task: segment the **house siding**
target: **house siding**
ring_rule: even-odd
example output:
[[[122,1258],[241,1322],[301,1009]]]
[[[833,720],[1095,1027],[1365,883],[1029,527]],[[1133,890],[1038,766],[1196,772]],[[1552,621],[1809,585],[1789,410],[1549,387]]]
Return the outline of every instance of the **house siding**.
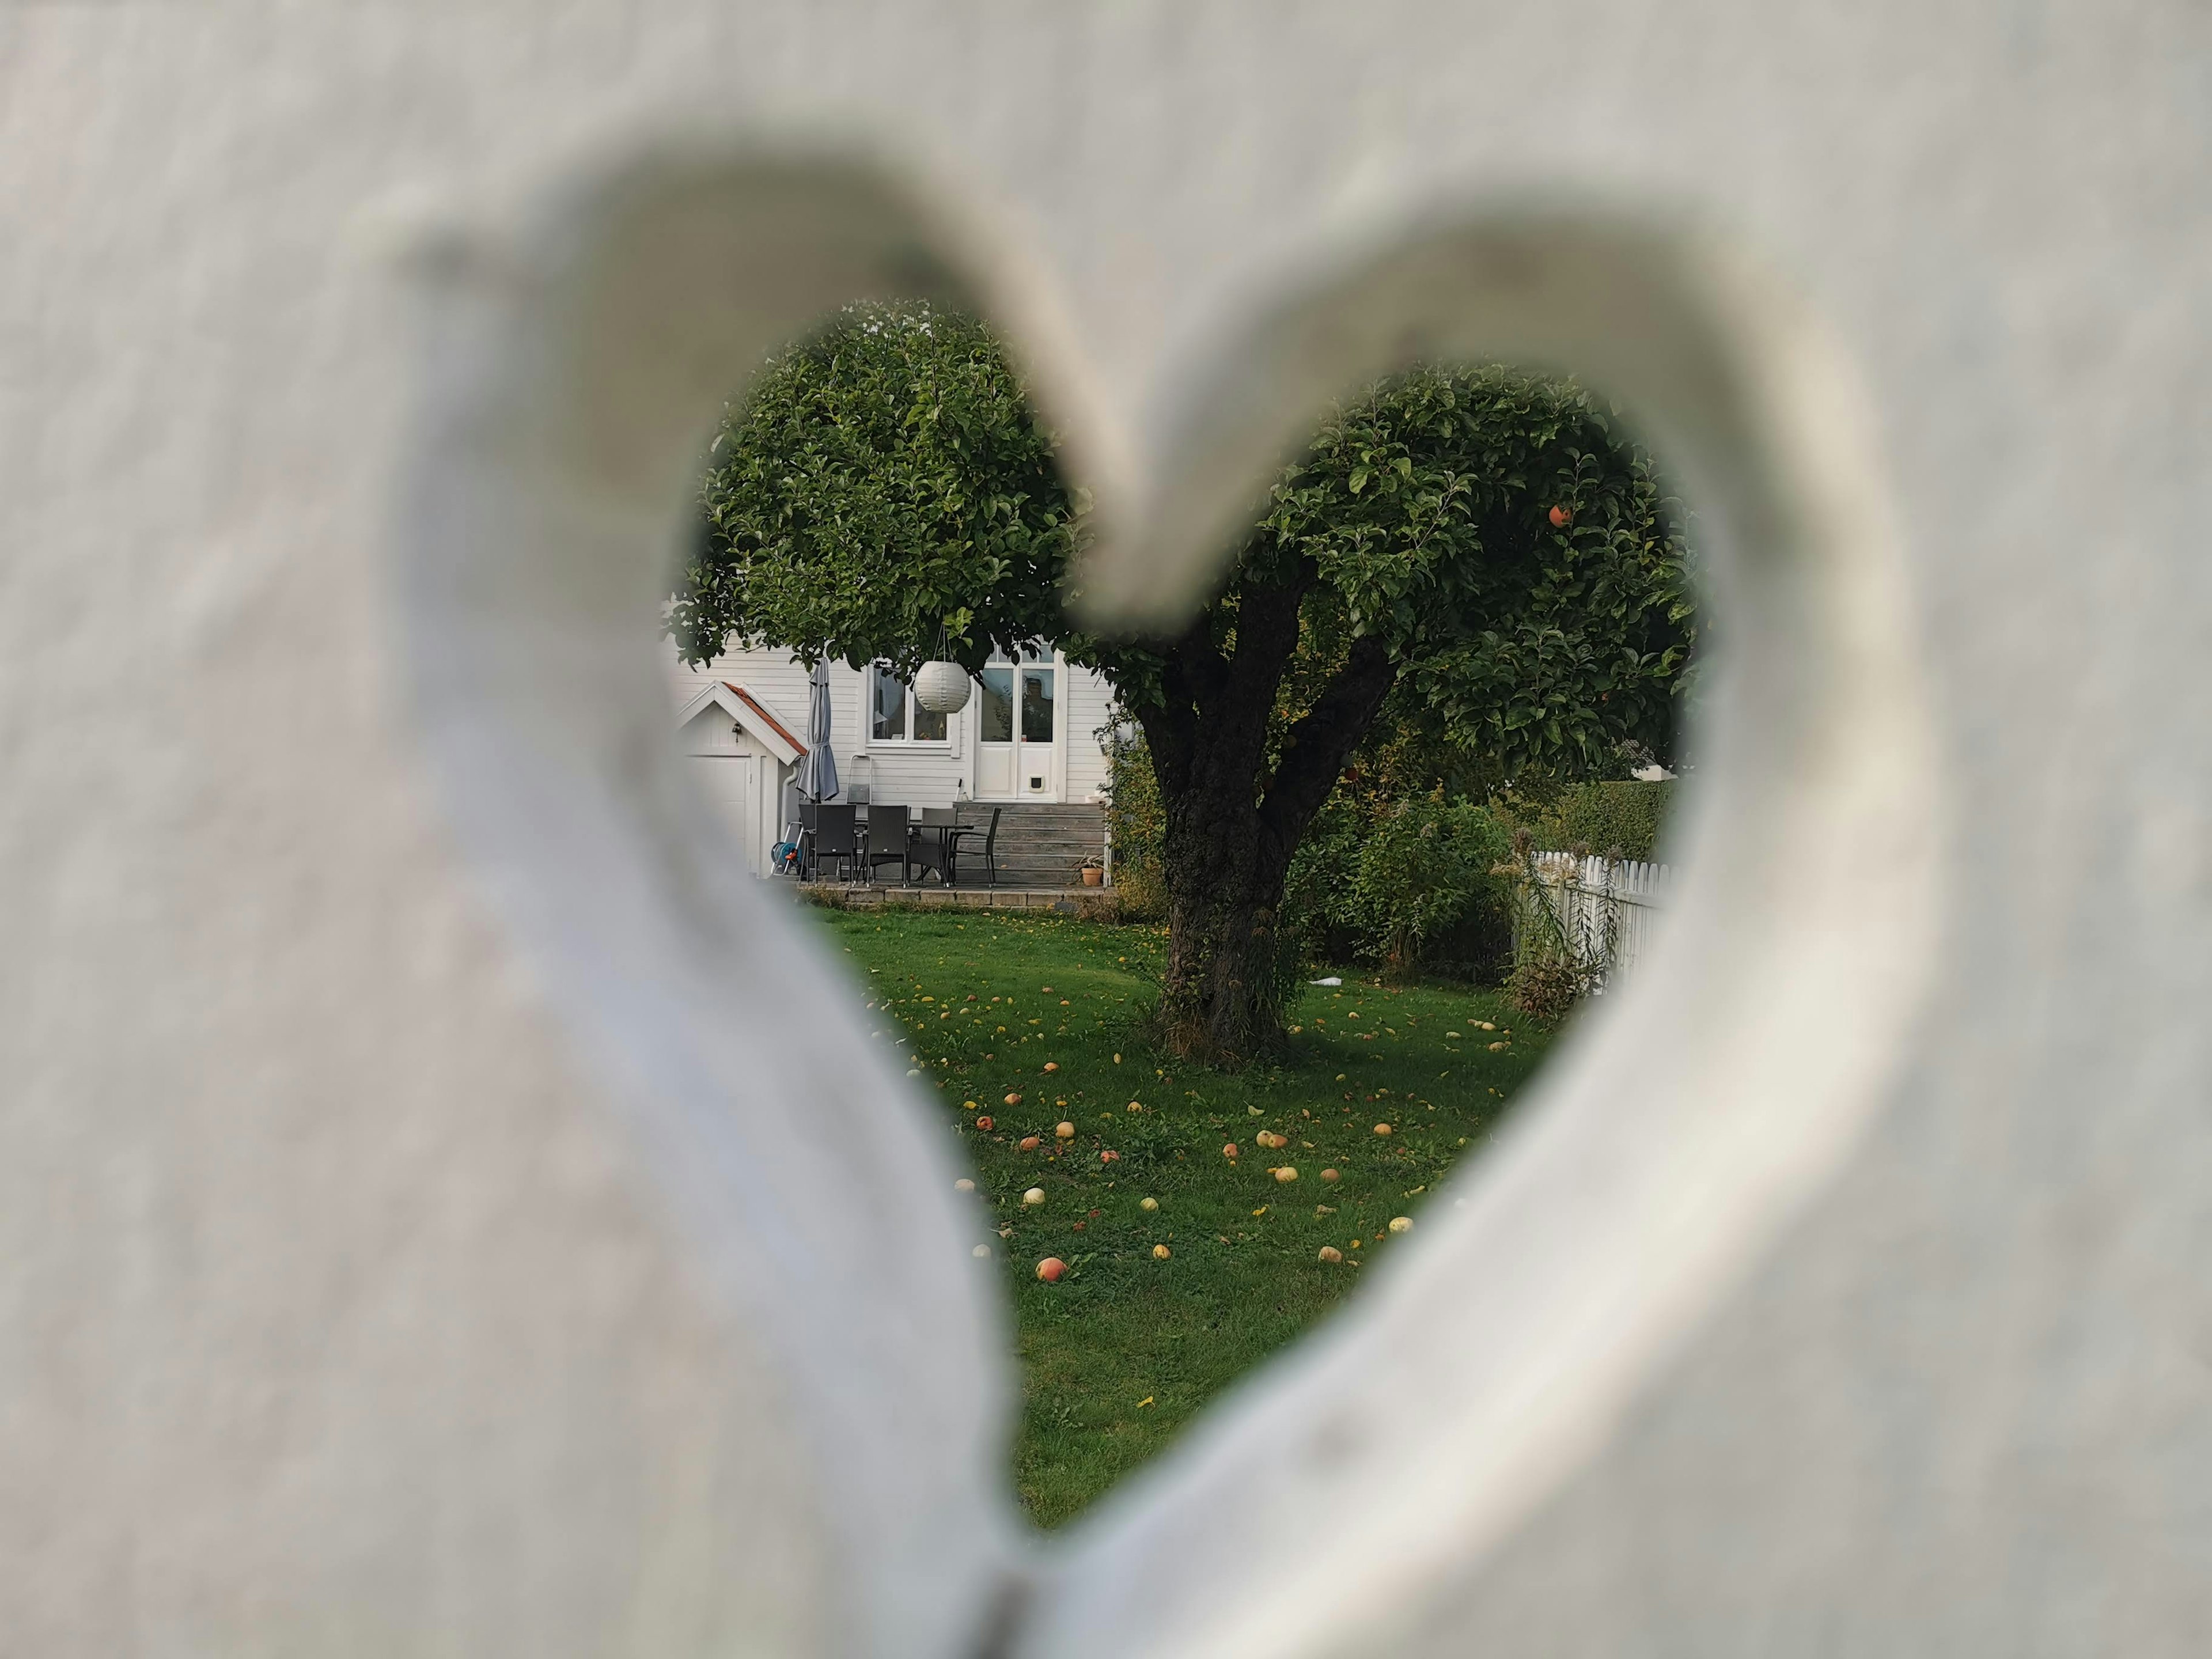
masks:
[[[830,665],[834,752],[842,786],[866,782],[873,795],[916,806],[945,806],[975,795],[975,701],[952,719],[944,746],[870,742],[865,720],[866,675],[839,662]],[[672,646],[666,654],[672,695],[678,707],[719,681],[739,684],[802,742],[808,731],[809,674],[788,653],[747,649],[725,653],[698,668],[678,660]],[[1098,799],[1105,784],[1105,757],[1095,733],[1107,720],[1113,705],[1110,685],[1088,669],[1061,665],[1062,726],[1060,800],[1085,803]]]
[[[1066,688],[1065,778],[1061,799],[1068,802],[1091,802],[1102,799],[1107,781],[1107,757],[1097,734],[1110,718],[1114,706],[1111,686],[1102,677],[1090,670],[1070,665],[1066,672]]]

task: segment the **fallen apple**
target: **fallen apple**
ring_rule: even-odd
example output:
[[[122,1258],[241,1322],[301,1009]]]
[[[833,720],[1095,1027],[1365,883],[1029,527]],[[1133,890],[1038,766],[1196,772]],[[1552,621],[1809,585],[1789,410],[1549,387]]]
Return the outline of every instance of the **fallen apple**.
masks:
[[[1164,1243],[1152,1246],[1152,1254],[1155,1259],[1161,1260],[1170,1259],[1171,1253],[1169,1247]]]
[[[1334,1246],[1325,1245],[1320,1248],[1318,1254],[1319,1260],[1327,1263],[1340,1263],[1343,1260],[1343,1253]]]
[[[1046,1201],[1046,1194],[1042,1188],[1033,1188],[1026,1190],[1023,1195],[1021,1201],[1024,1207],[1035,1207],[1042,1206]]]
[[[1048,1257],[1039,1261],[1036,1267],[1036,1277],[1046,1283],[1058,1282],[1066,1271],[1066,1263],[1057,1257]]]
[[[1073,1121],[1063,1121],[1055,1125],[1054,1133],[1056,1138],[1062,1140],[1072,1139],[1077,1132]]]
[[[1156,1198],[1146,1196],[1139,1201],[1139,1208],[1147,1212],[1157,1212],[1159,1206]]]
[[[1003,1103],[1009,1106],[1019,1105],[1023,1097],[1018,1092],[1009,1092],[1004,1097]]]
[[[991,1251],[988,1246],[979,1244],[975,1246],[971,1253],[975,1259],[988,1260],[991,1255]]]
[[[1233,1160],[1238,1156],[1238,1148],[1235,1143],[1230,1143],[1224,1146],[1223,1152],[1224,1157]]]
[[[1036,1151],[1041,1145],[1041,1137],[1035,1135],[1030,1135],[1022,1139],[1019,1144],[1019,1149],[1026,1152]]]
[[[1297,1181],[1299,1177],[1299,1173],[1295,1166],[1285,1165],[1273,1171],[1277,1182],[1285,1183]]]
[[[1490,1042],[1486,1047],[1489,1052],[1501,1052],[1508,1049],[1509,1044],[1503,1041]]]
[[[1101,1151],[1100,1157],[1101,1164],[1109,1164],[1119,1159],[1120,1155],[1117,1151],[1109,1149]]]
[[[994,1121],[990,1115],[981,1115],[975,1120],[975,1127],[980,1132],[989,1132],[994,1127]]]
[[[1414,1224],[1409,1217],[1400,1216],[1392,1218],[1388,1224],[1389,1231],[1394,1234],[1402,1234],[1410,1231]]]
[[[1375,1124],[1373,1132],[1376,1135],[1387,1137],[1393,1133],[1391,1126],[1386,1122]]]
[[[975,1190],[975,1182],[971,1179],[963,1177],[956,1181],[953,1187],[957,1192],[971,1193]]]
[[[1044,1064],[1042,1070],[1048,1073],[1055,1073],[1060,1069],[1057,1062],[1048,1061]]]
[[[1339,1171],[1333,1168],[1325,1168],[1321,1172],[1321,1178],[1326,1182],[1334,1183],[1340,1178]]]

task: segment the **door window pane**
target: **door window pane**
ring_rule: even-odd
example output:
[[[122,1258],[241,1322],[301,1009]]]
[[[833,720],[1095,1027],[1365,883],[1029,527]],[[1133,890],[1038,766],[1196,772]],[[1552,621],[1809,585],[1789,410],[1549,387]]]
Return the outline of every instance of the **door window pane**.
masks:
[[[870,670],[872,720],[872,738],[876,740],[902,739],[906,736],[906,691],[904,686],[884,668],[878,665]]]
[[[1048,744],[1053,740],[1054,727],[1053,701],[1054,671],[1048,667],[1024,667],[1022,671],[1023,691],[1022,726],[1024,743]]]
[[[1007,743],[1013,740],[1012,690],[1012,670],[1006,667],[986,667],[981,674],[979,706],[980,740],[988,743]]]

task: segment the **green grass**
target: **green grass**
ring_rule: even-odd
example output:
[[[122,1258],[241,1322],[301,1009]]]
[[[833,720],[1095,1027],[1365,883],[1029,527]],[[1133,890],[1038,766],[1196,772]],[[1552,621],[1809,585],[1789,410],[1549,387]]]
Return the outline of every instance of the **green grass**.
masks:
[[[1386,987],[1346,972],[1342,988],[1306,988],[1289,1012],[1293,1050],[1282,1063],[1234,1076],[1179,1065],[1152,1049],[1142,1033],[1164,945],[1158,930],[1003,913],[892,910],[822,913],[868,984],[881,1040],[902,1042],[908,1067],[935,1084],[994,1231],[1012,1302],[1025,1389],[1014,1469],[1021,1502],[1041,1525],[1062,1523],[1139,1463],[1159,1452],[1207,1401],[1261,1359],[1321,1320],[1394,1247],[1393,1217],[1413,1218],[1453,1163],[1477,1150],[1545,1048],[1496,994],[1446,984]],[[1068,1264],[1059,1284],[1040,1283],[1035,1266],[1050,1255]],[[1287,1148],[1264,1150],[1254,1138],[1262,1129],[1289,1137]],[[1041,1209],[1021,1206],[1032,1186],[1048,1194]],[[1324,1244],[1345,1254],[1341,1266],[1319,1260]],[[1285,1183],[1269,1172],[1286,1164],[1299,1175]],[[1076,1126],[1072,1141],[1054,1138],[1061,1121]]]

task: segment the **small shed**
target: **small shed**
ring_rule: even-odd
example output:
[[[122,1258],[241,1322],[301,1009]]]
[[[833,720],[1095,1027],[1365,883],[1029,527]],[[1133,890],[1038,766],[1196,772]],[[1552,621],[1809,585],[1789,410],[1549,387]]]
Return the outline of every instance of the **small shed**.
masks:
[[[770,850],[782,833],[781,808],[786,786],[807,747],[759,700],[736,682],[717,680],[703,685],[678,708],[676,717],[679,745],[702,794],[729,826],[741,849],[748,872],[757,876],[769,872]]]

